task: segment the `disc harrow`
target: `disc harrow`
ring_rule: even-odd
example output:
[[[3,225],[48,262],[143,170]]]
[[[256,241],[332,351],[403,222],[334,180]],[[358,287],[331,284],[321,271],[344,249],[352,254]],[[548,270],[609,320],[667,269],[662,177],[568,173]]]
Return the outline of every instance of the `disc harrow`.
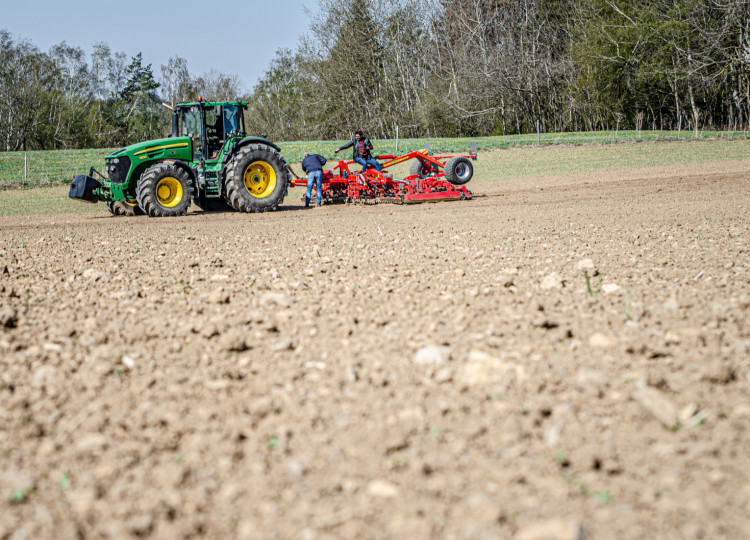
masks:
[[[364,171],[351,171],[350,166],[360,167],[353,161],[339,161],[332,169],[324,171],[322,183],[322,200],[327,204],[345,203],[356,204],[405,204],[472,199],[472,192],[465,187],[473,175],[473,163],[477,158],[476,146],[472,143],[471,153],[464,155],[432,155],[429,148],[400,155],[383,155],[374,157],[382,163],[382,172],[370,167]],[[410,160],[415,160],[410,168],[411,174],[399,180],[389,173],[388,168]],[[290,166],[291,186],[306,186],[306,178],[298,176]]]

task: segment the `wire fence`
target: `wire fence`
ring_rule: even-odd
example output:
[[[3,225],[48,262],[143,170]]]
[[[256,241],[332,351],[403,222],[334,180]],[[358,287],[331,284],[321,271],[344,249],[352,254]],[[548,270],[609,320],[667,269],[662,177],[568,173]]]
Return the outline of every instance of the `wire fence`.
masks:
[[[398,152],[403,153],[424,148],[426,143],[436,153],[467,153],[473,141],[479,151],[485,151],[515,147],[563,145],[606,144],[635,142],[666,141],[725,138],[723,139],[748,139],[748,132],[707,131],[703,132],[681,131],[634,130],[628,131],[577,132],[569,133],[538,133],[519,135],[467,138],[423,138],[374,140],[375,154],[394,154]],[[103,171],[104,156],[114,149],[86,149],[78,150],[34,151],[24,152],[0,152],[0,189],[45,186],[69,183],[76,174],[88,174],[91,166]],[[293,141],[279,143],[283,155],[288,163],[300,163],[305,152],[316,153],[332,158],[335,149],[342,145],[342,141]]]

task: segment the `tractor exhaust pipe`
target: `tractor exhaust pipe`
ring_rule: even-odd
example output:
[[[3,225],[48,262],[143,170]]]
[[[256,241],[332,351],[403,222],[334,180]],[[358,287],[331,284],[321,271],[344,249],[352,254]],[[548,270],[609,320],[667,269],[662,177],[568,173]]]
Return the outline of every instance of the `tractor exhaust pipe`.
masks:
[[[88,175],[77,175],[72,181],[69,192],[69,197],[72,199],[93,204],[99,202],[99,197],[94,194],[94,190],[101,188],[101,183]]]

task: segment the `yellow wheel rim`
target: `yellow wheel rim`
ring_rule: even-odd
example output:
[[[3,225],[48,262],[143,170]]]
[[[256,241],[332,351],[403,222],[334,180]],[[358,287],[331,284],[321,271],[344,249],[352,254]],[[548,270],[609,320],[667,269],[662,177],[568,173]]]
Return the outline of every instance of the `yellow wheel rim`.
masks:
[[[128,206],[135,207],[138,205],[137,201],[126,201],[128,200],[124,201]]]
[[[156,192],[156,196],[159,203],[166,208],[171,208],[177,206],[183,198],[183,189],[181,183],[176,179],[172,177],[165,177],[157,183]]]
[[[247,190],[250,194],[257,198],[266,198],[272,194],[277,184],[277,177],[275,171],[271,165],[262,161],[258,161],[249,165],[245,171],[244,176],[244,183]]]

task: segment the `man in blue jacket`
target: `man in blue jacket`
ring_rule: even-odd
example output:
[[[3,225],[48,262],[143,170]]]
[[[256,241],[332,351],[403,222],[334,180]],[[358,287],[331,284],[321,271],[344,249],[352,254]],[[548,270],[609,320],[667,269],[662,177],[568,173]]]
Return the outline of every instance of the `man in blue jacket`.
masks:
[[[376,170],[381,171],[382,167],[379,162],[372,157],[371,152],[373,146],[369,138],[365,137],[361,130],[357,130],[355,133],[355,138],[347,144],[335,150],[335,153],[353,146],[353,160],[357,163],[363,166],[362,172],[366,170],[368,165],[372,165]]]
[[[314,183],[316,184],[317,198],[317,206],[320,207],[322,203],[322,189],[323,167],[327,160],[318,154],[310,154],[305,151],[302,163],[302,168],[307,176],[307,189],[305,199],[305,207],[309,207],[312,188]]]

